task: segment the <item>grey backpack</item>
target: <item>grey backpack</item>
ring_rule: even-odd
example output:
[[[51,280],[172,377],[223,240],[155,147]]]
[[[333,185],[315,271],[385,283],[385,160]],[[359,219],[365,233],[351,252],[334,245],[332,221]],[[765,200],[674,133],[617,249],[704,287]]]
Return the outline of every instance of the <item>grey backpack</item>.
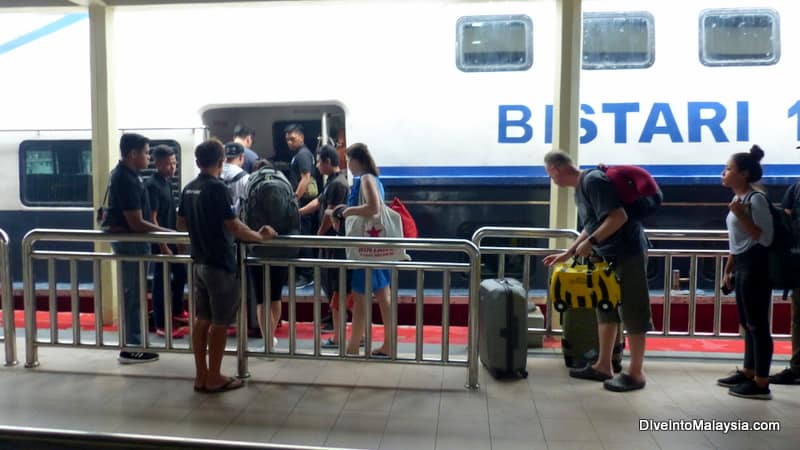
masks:
[[[300,222],[299,209],[291,184],[281,172],[269,167],[263,167],[257,171],[251,174],[246,189],[246,198],[240,212],[241,220],[251,228],[256,230],[265,225],[271,226],[280,235],[300,234]],[[299,248],[255,247],[249,254],[258,257],[289,258],[298,257]]]

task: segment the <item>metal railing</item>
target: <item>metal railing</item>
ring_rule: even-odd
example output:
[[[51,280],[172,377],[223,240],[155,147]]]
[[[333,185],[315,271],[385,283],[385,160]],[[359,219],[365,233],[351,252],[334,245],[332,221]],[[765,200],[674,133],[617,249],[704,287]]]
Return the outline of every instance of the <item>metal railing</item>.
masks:
[[[2,339],[5,345],[5,366],[12,366],[17,364],[16,349],[16,337],[13,293],[10,272],[9,243],[9,239],[7,234],[4,230],[0,229],[0,284],[2,284],[2,291],[0,294],[2,297],[2,307],[3,329],[4,333]]]
[[[385,269],[390,270],[390,318],[383,317],[384,326],[388,323],[386,331],[392,352],[387,359],[391,361],[419,364],[467,365],[468,369],[467,388],[478,388],[477,332],[478,328],[477,304],[479,283],[479,253],[477,247],[467,240],[443,239],[405,239],[401,238],[371,239],[318,236],[288,236],[261,243],[260,247],[277,247],[331,249],[350,247],[397,248],[412,251],[448,253],[460,253],[468,258],[468,263],[440,261],[407,261],[393,262],[303,258],[281,259],[248,257],[240,259],[241,288],[244,292],[249,274],[248,266],[264,266],[264,291],[269,292],[270,283],[268,266],[286,266],[289,272],[288,291],[289,343],[288,352],[276,352],[269,350],[272,339],[270,326],[263,338],[264,352],[247,351],[248,356],[266,353],[271,357],[308,358],[320,359],[349,357],[345,354],[346,330],[344,326],[339,327],[337,340],[340,344],[338,353],[333,355],[321,352],[320,332],[321,296],[320,282],[322,269],[337,269],[340,305],[344,305],[346,296],[346,269],[365,269],[365,292],[372,292],[372,270]],[[449,315],[451,278],[454,273],[466,273],[469,277],[468,338],[466,361],[452,360],[449,350]],[[423,346],[424,322],[424,279],[427,272],[439,272],[442,277],[442,339],[440,357],[435,358],[426,357]],[[297,351],[295,327],[297,302],[295,285],[296,269],[302,267],[312,267],[314,284],[313,303],[314,342],[312,352],[302,353]],[[398,355],[398,308],[399,272],[412,271],[416,274],[416,291],[415,314],[416,334],[414,356],[407,359]],[[360,360],[385,362],[385,358],[374,358],[371,354],[371,307],[366,307],[365,354]],[[338,311],[340,324],[346,324],[346,308],[340,307]],[[247,308],[241,308],[240,313],[240,323],[247,323]],[[270,308],[264,307],[263,323],[270,323]],[[239,351],[245,351],[245,337],[240,334]],[[247,374],[247,365],[238,367],[241,374]],[[247,358],[239,358],[240,364],[247,364]],[[239,253],[244,255],[245,251],[243,243]]]
[[[147,329],[147,302],[146,277],[145,262],[161,262],[168,271],[170,263],[182,263],[191,265],[191,259],[185,255],[164,256],[160,255],[125,256],[107,252],[87,251],[83,252],[65,251],[35,250],[34,245],[39,242],[70,242],[93,243],[127,242],[189,245],[188,233],[118,234],[92,230],[68,230],[35,229],[25,234],[22,244],[23,285],[25,320],[26,368],[38,366],[38,346],[69,346],[73,347],[139,350],[151,348]],[[117,271],[119,308],[118,323],[119,339],[117,343],[106,344],[103,332],[103,315],[101,261],[129,261],[139,263],[140,331],[143,340],[140,346],[128,346],[125,339],[126,320],[123,303],[122,269]],[[92,263],[94,294],[93,298],[94,322],[94,343],[84,343],[81,333],[78,276],[77,264],[80,260]],[[72,340],[61,340],[58,331],[57,288],[55,274],[56,261],[66,261],[69,265],[69,282]],[[47,293],[49,309],[49,339],[37,339],[36,312],[37,302],[33,269],[33,260],[44,260],[47,265]],[[157,351],[190,352],[190,348],[177,348],[172,345],[171,320],[165,322],[165,347],[159,347]],[[169,277],[165,277],[165,298],[169,298]],[[167,300],[164,308],[169,310],[170,304]],[[189,281],[191,305],[191,276]]]
[[[262,243],[263,247],[324,248],[366,247],[393,248],[422,252],[456,253],[466,255],[468,263],[446,261],[426,262],[409,261],[393,262],[293,258],[279,259],[244,257],[245,251],[239,252],[241,306],[236,350],[225,352],[236,355],[239,376],[248,377],[247,356],[267,355],[274,357],[384,361],[370,356],[371,337],[370,326],[366,327],[366,355],[362,358],[345,357],[343,326],[338,337],[340,344],[338,354],[322,353],[320,339],[320,269],[338,268],[339,286],[345,286],[346,269],[362,268],[367,270],[365,292],[371,292],[370,270],[387,269],[391,271],[391,315],[388,329],[393,351],[387,361],[403,363],[455,365],[467,367],[467,388],[478,389],[477,316],[480,256],[476,246],[469,241],[449,239],[368,239],[364,238],[287,236]],[[193,321],[193,279],[191,259],[185,255],[165,255],[129,256],[111,253],[38,250],[33,248],[37,242],[127,242],[169,244],[189,244],[188,235],[184,233],[115,234],[91,230],[57,230],[35,229],[25,235],[22,245],[24,296],[26,331],[26,367],[38,366],[38,346],[66,346],[88,348],[155,350],[162,352],[191,352],[191,346],[178,348],[172,342],[170,301],[165,301],[165,346],[152,347],[149,337],[146,312],[147,296],[145,262],[164,262],[164,298],[169,299],[169,264],[188,264],[190,322]],[[248,289],[247,281],[249,265],[275,265],[289,267],[289,352],[270,351],[271,331],[264,337],[264,350],[260,352],[247,350]],[[128,346],[125,340],[125,309],[120,305],[118,325],[119,339],[118,344],[105,344],[103,336],[100,261],[131,261],[139,264],[140,321],[142,341],[141,346]],[[449,353],[449,310],[451,275],[455,272],[469,275],[469,307],[467,356],[465,360],[452,359]],[[413,271],[417,274],[416,329],[416,346],[413,359],[401,357],[397,351],[397,336],[398,276],[401,271]],[[443,280],[442,350],[439,358],[427,358],[423,351],[424,303],[424,276],[426,271],[441,272]],[[306,354],[297,351],[296,320],[297,292],[294,281],[297,267],[311,267],[314,274],[314,351]],[[78,261],[88,261],[93,265],[94,283],[95,338],[93,343],[84,343],[81,338],[77,273]],[[60,339],[57,327],[57,295],[55,275],[55,261],[66,261],[70,267],[70,294],[72,317],[72,340]],[[50,317],[49,339],[38,339],[36,324],[36,297],[33,264],[35,260],[46,260]],[[118,271],[119,304],[123,304],[121,271]],[[340,323],[345,324],[345,307],[340,310]],[[367,308],[366,324],[371,324],[371,308]],[[265,307],[265,322],[269,323],[269,307]],[[266,276],[265,288],[269,288],[269,280]],[[340,295],[342,305],[346,295]]]
[[[723,265],[728,254],[727,250],[675,248],[670,249],[649,249],[648,254],[649,258],[664,258],[663,306],[662,327],[661,331],[650,331],[651,335],[670,337],[696,337],[737,338],[741,336],[740,332],[734,333],[726,333],[722,331],[722,319],[723,299],[721,291]],[[573,230],[533,228],[482,227],[474,233],[472,240],[479,248],[481,256],[493,254],[499,255],[498,268],[498,277],[505,277],[505,257],[509,255],[523,256],[523,284],[526,292],[530,292],[531,257],[551,254],[559,250],[546,247],[500,247],[484,246],[482,241],[488,238],[549,239],[567,238],[574,239],[580,234]],[[713,294],[713,323],[711,332],[698,331],[697,323],[699,260],[713,259],[714,263]],[[653,241],[679,241],[689,243],[723,242],[728,240],[728,235],[726,230],[646,230],[647,237]],[[687,331],[672,330],[671,307],[675,298],[685,296],[688,302]],[[545,280],[543,299],[546,310],[544,328],[532,327],[528,329],[529,334],[540,335],[560,335],[563,330],[554,330],[552,326],[553,310]],[[681,277],[674,268],[675,259],[689,258],[688,277]],[[688,290],[684,292],[679,289],[680,282],[688,282]],[[773,338],[786,339],[790,335],[773,333]],[[770,325],[773,320],[773,310],[771,305],[770,314]]]
[[[472,235],[472,242],[480,249],[481,259],[485,255],[498,255],[498,262],[497,277],[502,279],[505,275],[505,255],[521,255],[523,259],[522,284],[526,293],[530,291],[531,256],[546,256],[559,251],[548,246],[542,247],[510,247],[482,246],[484,240],[490,238],[542,239],[575,239],[580,235],[575,230],[563,229],[535,228],[493,227],[481,227]],[[545,303],[546,311],[544,328],[529,328],[529,334],[535,334],[560,335],[562,330],[553,330],[552,320],[553,316],[552,302],[545,295]]]

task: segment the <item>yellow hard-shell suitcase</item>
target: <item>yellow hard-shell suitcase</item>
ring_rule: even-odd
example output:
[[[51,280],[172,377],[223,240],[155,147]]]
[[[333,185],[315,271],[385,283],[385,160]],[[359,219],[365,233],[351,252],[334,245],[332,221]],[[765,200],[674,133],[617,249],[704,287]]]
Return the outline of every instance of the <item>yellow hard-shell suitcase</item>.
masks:
[[[596,262],[589,261],[585,264],[578,264],[577,261],[554,264],[549,289],[549,296],[556,311],[563,312],[569,308],[597,308],[608,311],[617,307],[621,301],[621,291],[619,281],[612,264],[604,261]]]

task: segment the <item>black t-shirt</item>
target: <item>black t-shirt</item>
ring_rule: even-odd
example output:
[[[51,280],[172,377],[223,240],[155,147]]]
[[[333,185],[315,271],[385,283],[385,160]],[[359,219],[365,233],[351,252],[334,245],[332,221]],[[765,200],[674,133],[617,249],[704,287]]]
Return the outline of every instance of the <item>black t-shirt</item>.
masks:
[[[158,224],[163,227],[175,229],[176,221],[176,207],[175,200],[172,194],[172,187],[170,181],[156,173],[149,179],[145,183],[148,194],[151,211],[156,211]],[[146,218],[150,221],[150,213]]]
[[[324,217],[324,213],[327,208],[342,204],[347,204],[347,199],[349,191],[349,187],[344,172],[340,171],[329,176],[322,192],[318,198],[320,204],[319,213],[321,222]],[[336,235],[336,232],[332,228],[328,231],[328,235]],[[342,236],[344,234],[342,229]]]
[[[138,173],[130,169],[120,161],[110,174],[108,194],[108,211],[105,222],[101,226],[117,232],[127,232],[131,231],[123,212],[141,210],[143,219],[150,220],[150,207],[148,195],[141,178]]]
[[[235,218],[230,192],[222,181],[209,175],[201,173],[185,187],[181,195],[178,216],[185,218],[191,242],[192,258],[195,263],[207,265],[232,273],[236,273],[237,269],[234,237],[225,229],[224,221]]]
[[[304,173],[311,173],[312,179],[316,181],[315,158],[312,152],[305,146],[304,146],[299,149],[291,160],[290,169],[290,181],[294,190],[296,190]],[[308,196],[304,195],[300,202],[304,204],[308,202]]]
[[[608,178],[602,171],[593,169],[581,173],[575,194],[580,224],[590,236],[599,227],[611,212],[623,206],[619,196]],[[595,247],[595,251],[601,256],[609,256],[639,254],[644,253],[648,247],[648,242],[641,223],[630,218],[611,236]]]
[[[792,211],[792,217],[795,218],[800,217],[800,182],[795,183],[795,184],[788,188],[783,197],[781,205],[783,209],[788,209]]]

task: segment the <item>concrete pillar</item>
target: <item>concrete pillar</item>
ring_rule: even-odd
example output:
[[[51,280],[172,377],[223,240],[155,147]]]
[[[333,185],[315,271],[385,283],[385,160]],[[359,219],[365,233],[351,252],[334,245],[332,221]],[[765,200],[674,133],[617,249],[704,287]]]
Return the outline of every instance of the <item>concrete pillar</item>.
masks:
[[[88,3],[90,27],[90,43],[92,130],[93,205],[95,210],[102,205],[108,184],[110,170],[115,166],[119,158],[118,142],[119,138],[115,120],[113,77],[113,66],[111,57],[113,10],[100,1],[94,0]],[[117,313],[115,265],[104,261],[101,265],[101,292],[95,292],[95,295],[101,295],[103,306],[103,324],[111,324]],[[97,244],[96,251],[107,252],[111,250],[109,244]]]
[[[554,124],[553,148],[567,151],[577,163],[579,144],[579,93],[582,52],[582,0],[557,0],[556,35],[560,42],[556,60]],[[570,188],[562,188],[552,184],[550,193],[550,227],[575,229],[577,225],[577,211],[574,199],[574,191]]]

